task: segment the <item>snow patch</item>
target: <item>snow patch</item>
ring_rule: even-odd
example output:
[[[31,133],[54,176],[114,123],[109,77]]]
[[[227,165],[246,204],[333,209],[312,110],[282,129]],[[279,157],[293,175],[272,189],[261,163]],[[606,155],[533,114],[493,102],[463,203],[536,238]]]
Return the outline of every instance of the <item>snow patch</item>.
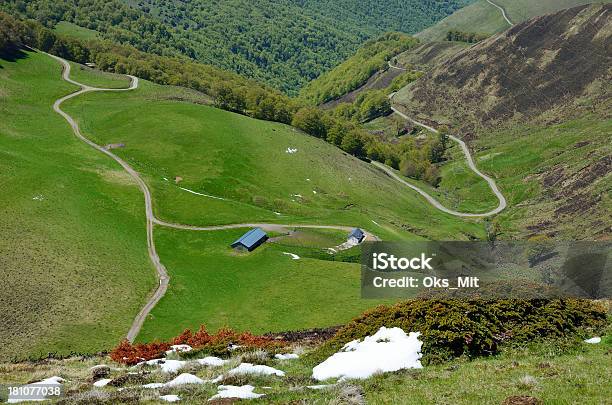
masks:
[[[330,357],[313,369],[313,378],[320,381],[326,380],[330,378],[338,378],[345,379],[350,378],[361,379],[368,378],[378,372],[390,372],[410,368],[423,368],[420,362],[422,342],[418,339],[420,332],[412,332],[408,335],[400,328],[391,328],[381,327],[374,335],[366,337],[362,341],[356,340],[347,343],[341,350]]]
[[[101,379],[97,381],[92,384],[96,387],[103,387],[107,385],[113,379]]]
[[[307,388],[315,390],[320,390],[325,389],[331,387],[335,386],[334,385],[326,384],[328,385],[323,384],[325,385],[313,385],[307,386]]]
[[[198,364],[206,366],[216,367],[221,366],[228,362],[228,360],[224,360],[220,358],[211,356],[209,356],[204,358],[195,360]]]
[[[165,395],[158,397],[162,400],[168,402],[175,402],[180,401],[180,397],[177,395],[172,394],[170,395]]]
[[[166,373],[174,373],[183,367],[188,362],[179,360],[159,359],[155,359],[147,361],[138,363],[137,366],[144,364],[151,365],[159,365],[162,371]]]
[[[151,389],[158,389],[164,387],[164,383],[150,383],[148,384],[142,385],[142,388]]]
[[[262,365],[254,365],[250,363],[241,363],[237,368],[231,369],[228,373],[229,375],[244,374],[276,375],[281,377],[286,374],[282,371],[268,366]]]
[[[180,187],[178,188],[193,194],[210,198],[220,200],[225,200],[225,198],[220,197],[202,193],[197,192],[186,188]]]
[[[290,257],[294,260],[298,260],[301,257],[293,253],[287,252],[281,252],[285,255],[292,256]]]
[[[296,354],[291,353],[287,354],[277,354],[276,353],[275,358],[281,360],[298,359],[300,357]]]
[[[584,340],[585,343],[593,344],[597,344],[601,342],[601,337],[592,337],[592,338]]]
[[[189,373],[182,373],[174,379],[163,385],[166,387],[171,387],[188,384],[203,384],[205,381],[194,375]]]
[[[256,388],[250,385],[238,386],[234,386],[229,385],[225,386],[218,386],[218,393],[209,399],[210,400],[225,398],[255,399],[264,396],[264,394],[257,394],[252,391]]]

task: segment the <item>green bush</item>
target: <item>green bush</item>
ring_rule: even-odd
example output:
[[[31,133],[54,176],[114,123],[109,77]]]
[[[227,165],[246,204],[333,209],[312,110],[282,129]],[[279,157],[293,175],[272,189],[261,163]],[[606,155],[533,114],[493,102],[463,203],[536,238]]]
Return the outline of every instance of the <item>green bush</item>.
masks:
[[[339,330],[336,335],[311,354],[309,358],[310,362],[319,362],[338,350],[349,341],[372,335],[381,327],[398,327],[407,332],[421,332],[423,344],[423,363],[428,364],[443,361],[464,355],[472,357],[496,354],[502,345],[545,339],[579,335],[585,328],[603,328],[607,322],[606,309],[591,301],[575,299],[535,300],[520,300],[514,299],[498,300],[415,299],[390,306],[380,306],[363,314]]]

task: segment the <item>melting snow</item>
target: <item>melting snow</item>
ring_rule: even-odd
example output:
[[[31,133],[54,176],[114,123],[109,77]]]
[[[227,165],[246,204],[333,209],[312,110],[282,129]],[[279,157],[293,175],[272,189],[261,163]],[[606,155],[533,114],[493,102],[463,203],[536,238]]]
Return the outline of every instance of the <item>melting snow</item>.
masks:
[[[172,387],[180,385],[189,384],[203,384],[205,381],[192,374],[186,373],[182,373],[174,379],[163,385],[166,387]]]
[[[152,389],[156,389],[164,387],[164,383],[150,383],[148,384],[142,385],[142,388]]]
[[[276,359],[283,360],[296,359],[300,357],[296,354],[289,353],[291,354],[276,354],[275,357]]]
[[[159,359],[155,359],[147,361],[138,363],[137,365],[145,364],[150,365],[159,365],[162,371],[166,373],[175,373],[184,366],[188,362],[179,360]]]
[[[229,375],[242,374],[253,374],[270,375],[283,376],[286,374],[282,371],[268,366],[262,365],[254,365],[250,363],[241,363],[237,368],[231,369],[228,373]]]
[[[229,385],[227,386],[218,386],[218,393],[208,400],[212,400],[222,398],[231,398],[250,399],[259,398],[265,395],[252,392],[256,388],[250,385],[238,386],[233,386]]]
[[[601,342],[601,337],[595,337],[588,339],[584,340],[585,343],[593,344],[597,344]]]
[[[420,332],[411,332],[408,336],[401,328],[390,328],[382,327],[374,335],[366,337],[363,341],[355,340],[348,343],[339,351],[313,369],[313,378],[320,381],[332,378],[353,378],[362,379],[367,378],[378,372],[390,372],[408,368],[423,368],[420,362],[422,342],[418,339]]]
[[[101,379],[97,381],[92,384],[96,387],[103,387],[107,385],[113,379]]]
[[[297,260],[301,257],[293,253],[285,252],[281,252],[285,255],[290,255],[293,260]]]
[[[197,359],[196,362],[201,365],[210,366],[214,367],[221,366],[228,362],[228,360],[224,360],[217,357],[215,357],[210,356],[202,359]]]
[[[180,397],[177,395],[164,395],[159,397],[162,400],[168,402],[176,402],[180,400]]]
[[[210,198],[215,199],[221,200],[225,200],[224,198],[207,194],[197,192],[186,188],[180,187],[178,188],[193,194]]]
[[[319,390],[324,389],[331,387],[333,387],[333,385],[309,385],[311,386],[307,386],[307,388],[315,390]]]

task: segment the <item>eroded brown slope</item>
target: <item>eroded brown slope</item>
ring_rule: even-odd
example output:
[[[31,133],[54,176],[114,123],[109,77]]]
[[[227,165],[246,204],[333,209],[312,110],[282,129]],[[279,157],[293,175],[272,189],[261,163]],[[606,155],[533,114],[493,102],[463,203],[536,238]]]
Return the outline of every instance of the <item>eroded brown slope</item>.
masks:
[[[515,122],[538,120],[546,123],[555,122],[581,112],[597,110],[602,113],[610,97],[612,46],[611,4],[594,4],[572,8],[550,15],[535,18],[517,25],[507,31],[460,52],[434,68],[420,79],[396,94],[395,102],[413,116],[447,122],[470,133],[482,127],[506,126]]]

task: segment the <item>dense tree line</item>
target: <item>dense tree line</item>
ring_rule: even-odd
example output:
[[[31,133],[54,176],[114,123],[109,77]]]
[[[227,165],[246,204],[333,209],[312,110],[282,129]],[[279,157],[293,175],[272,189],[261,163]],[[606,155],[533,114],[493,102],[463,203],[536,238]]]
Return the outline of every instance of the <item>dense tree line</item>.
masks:
[[[361,86],[376,72],[384,68],[392,57],[412,47],[418,43],[416,39],[407,35],[399,33],[387,33],[376,39],[366,42],[356,53],[334,69],[307,84],[300,92],[300,98],[306,102],[315,105],[321,104],[339,97]]]
[[[467,32],[456,30],[451,30],[447,32],[446,41],[455,41],[471,43],[476,43],[481,41],[489,37],[489,35],[485,34],[471,32]]]
[[[397,0],[386,2],[371,0],[179,0],[172,1],[156,0],[7,0],[0,3],[0,9],[36,20],[50,28],[60,21],[66,21],[100,32],[104,38],[123,45],[129,45],[146,52],[166,56],[186,56],[266,83],[291,95],[306,83],[339,64],[349,56],[365,41],[392,29],[408,32],[416,32],[451,13],[468,0]]]

